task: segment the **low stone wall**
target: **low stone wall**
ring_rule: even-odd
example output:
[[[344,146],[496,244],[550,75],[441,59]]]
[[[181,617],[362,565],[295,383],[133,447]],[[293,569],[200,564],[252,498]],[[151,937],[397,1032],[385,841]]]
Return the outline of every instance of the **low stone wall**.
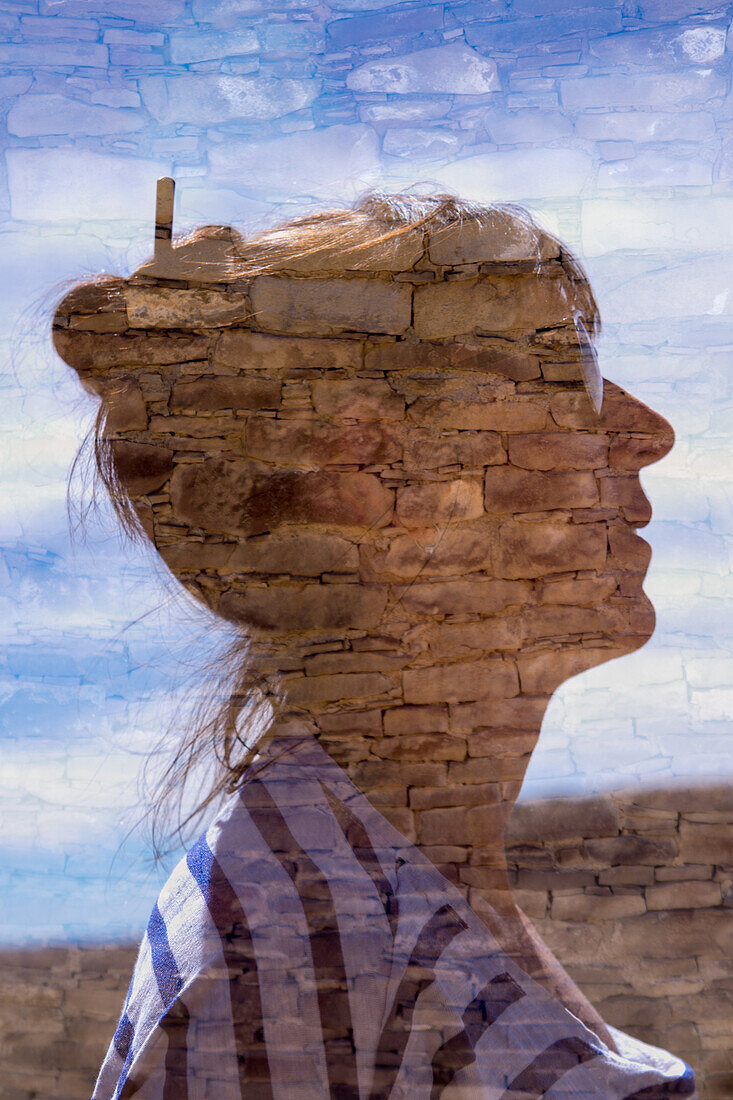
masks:
[[[619,792],[589,799],[560,799],[520,804],[514,811],[506,843],[517,899],[537,925],[549,945],[609,1023],[685,1058],[697,1071],[701,1100],[733,1096],[733,789],[698,789]],[[129,945],[68,946],[0,951],[0,1061],[2,1065],[1,1100],[86,1100],[120,1012],[136,950]]]

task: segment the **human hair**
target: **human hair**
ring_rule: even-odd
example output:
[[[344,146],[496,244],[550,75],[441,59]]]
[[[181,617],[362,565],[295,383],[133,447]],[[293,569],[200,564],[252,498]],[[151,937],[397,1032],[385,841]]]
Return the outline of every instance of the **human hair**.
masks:
[[[205,226],[175,241],[174,255],[210,241],[223,245],[210,262],[209,280],[243,290],[262,275],[343,274],[400,270],[399,263],[412,242],[422,250],[460,229],[480,239],[463,266],[492,265],[525,274],[552,275],[566,288],[568,307],[576,321],[579,317],[592,341],[600,328],[598,308],[583,266],[558,239],[540,228],[526,210],[514,204],[481,205],[447,194],[370,192],[352,207],[298,217],[246,239],[226,226]],[[267,714],[280,711],[279,699],[247,659],[247,637],[242,630],[218,665],[210,697],[204,698],[162,772],[157,776],[150,798],[154,837],[162,832],[180,836],[221,796],[235,790],[263,742]],[[110,404],[124,383],[99,379],[91,353],[77,368],[84,381],[85,371],[103,400],[88,444],[96,474],[109,495],[124,530],[133,537],[147,537],[139,507],[128,491],[130,454],[117,444],[109,417]],[[123,298],[127,280],[102,276],[67,295],[57,315],[70,315],[79,304],[86,315],[114,314]],[[162,829],[162,822],[181,802],[183,788],[202,766],[209,768],[208,787],[172,829]],[[201,284],[195,275],[191,279],[169,277],[169,285],[193,288]]]

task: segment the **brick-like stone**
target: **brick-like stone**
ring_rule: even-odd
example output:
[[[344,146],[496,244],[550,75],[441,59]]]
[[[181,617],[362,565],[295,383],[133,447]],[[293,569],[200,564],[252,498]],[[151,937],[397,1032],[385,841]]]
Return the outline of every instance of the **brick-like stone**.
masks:
[[[406,610],[428,615],[442,614],[446,615],[471,613],[492,614],[510,605],[523,602],[528,596],[528,588],[521,584],[503,581],[477,579],[472,581],[438,581],[412,584],[401,594],[400,601]]]
[[[297,704],[305,705],[309,703],[326,702],[348,699],[371,698],[388,693],[392,685],[388,677],[380,673],[362,672],[330,675],[309,676],[285,680],[283,686],[288,701]]]
[[[241,540],[230,550],[225,569],[231,572],[238,571],[299,576],[319,576],[323,573],[349,573],[358,569],[358,547],[348,540],[325,532],[304,531],[297,534],[268,534],[252,539]]]
[[[448,266],[479,262],[499,263],[528,262],[540,263],[556,257],[559,251],[558,243],[548,235],[528,224],[524,226],[512,217],[497,211],[484,223],[466,222],[458,226],[435,230],[430,233],[429,256],[433,263]]]
[[[420,811],[418,831],[420,844],[454,844],[473,845],[493,842],[500,831],[507,812],[505,804],[468,807],[454,807]]]
[[[644,891],[648,910],[652,911],[656,910],[695,909],[715,907],[721,905],[721,890],[719,884],[712,882],[698,882],[690,881],[651,886]]]
[[[618,820],[613,800],[609,795],[592,798],[559,798],[553,801],[541,800],[531,803],[521,803],[515,806],[507,832],[507,843],[542,841],[549,842],[578,836],[591,837],[615,836],[618,832]]]
[[[644,899],[641,895],[613,896],[598,896],[578,894],[560,896],[553,898],[551,910],[552,919],[560,921],[605,921],[622,919],[640,915],[646,911]]]
[[[195,330],[215,328],[246,321],[248,314],[247,299],[244,294],[211,289],[195,288],[184,290],[162,287],[127,284],[125,298],[130,327],[141,329],[168,329]]]
[[[517,382],[540,378],[539,360],[533,356],[473,343],[452,342],[447,344],[433,344],[422,341],[405,340],[371,345],[365,353],[365,367],[371,370],[416,372],[423,376],[427,374],[440,379],[459,371],[470,371],[488,375],[495,374]]]
[[[250,418],[247,425],[244,450],[249,457],[291,468],[295,467],[316,470],[332,464],[352,464],[367,465],[396,462],[401,457],[402,447],[399,434],[392,426],[376,422],[367,422],[351,425],[338,425],[316,420],[287,420]]]
[[[189,72],[183,77],[175,75],[163,78],[163,89],[159,88],[159,78],[144,78],[141,82],[141,92],[146,106],[155,119],[165,125],[189,122],[191,101],[197,103],[197,125],[217,124],[235,119],[241,122],[254,122],[274,119],[309,106],[318,94],[320,82],[313,80],[301,80],[269,75],[244,76],[215,72]]]
[[[345,418],[370,421],[379,420],[400,420],[404,418],[404,400],[392,390],[387,382],[379,379],[327,380],[314,381],[311,387],[314,405],[319,415],[334,418]]]
[[[689,863],[709,863],[717,865],[733,866],[733,822],[727,827],[694,823],[683,821],[680,825],[680,856],[683,861]]]
[[[215,366],[246,370],[294,373],[306,370],[352,369],[361,365],[362,353],[362,343],[354,340],[346,340],[274,335],[248,332],[241,329],[229,329],[221,333],[217,338],[214,346],[212,359]]]
[[[176,518],[195,527],[218,533],[254,535],[286,523],[319,523],[343,526],[371,527],[389,523],[392,512],[393,494],[373,475],[358,473],[288,473],[264,475],[246,463],[208,457],[204,462],[177,467],[172,479],[171,498]]]
[[[439,428],[466,430],[476,429],[500,432],[505,431],[539,430],[545,427],[548,416],[548,406],[546,402],[536,397],[494,401],[458,401],[435,397],[421,397],[411,404],[408,411],[408,418],[420,425],[429,425]]]
[[[251,305],[258,327],[267,331],[309,335],[333,335],[343,332],[369,332],[401,335],[411,323],[412,288],[404,284],[360,277],[345,279],[292,278],[269,276],[259,276],[253,280],[250,293]]]
[[[560,684],[569,678],[596,666],[618,654],[614,648],[576,643],[562,647],[557,646],[532,654],[520,655],[517,661],[522,691],[532,694],[553,693]]]
[[[488,512],[510,513],[594,507],[598,502],[598,485],[592,471],[578,471],[556,472],[519,470],[509,465],[488,468],[485,475],[485,507]]]
[[[87,332],[54,328],[53,340],[56,350],[63,360],[79,371],[102,372],[108,367],[159,366],[207,359],[209,337],[195,335],[176,337],[155,335],[145,336],[98,335]]]
[[[442,732],[448,732],[448,712],[445,706],[400,706],[385,711],[383,721],[385,734],[408,734]]]
[[[374,754],[381,758],[396,761],[459,761],[466,758],[466,744],[465,739],[448,734],[408,734],[404,733],[397,737],[385,737],[376,742],[373,747]]]
[[[546,471],[599,469],[608,465],[609,442],[608,436],[574,432],[517,433],[508,437],[508,460],[514,466],[529,470],[541,470]]]
[[[482,488],[480,482],[463,480],[433,482],[409,485],[397,491],[395,517],[406,527],[423,528],[435,524],[442,524],[476,519],[484,514]]]
[[[126,380],[120,384],[112,386],[103,394],[107,408],[105,423],[105,430],[106,434],[139,430],[144,430],[148,425],[148,419],[146,406],[140,386],[133,380]]]
[[[441,665],[419,669],[406,670],[403,674],[404,696],[406,702],[417,704],[469,702],[485,698],[510,698],[518,693],[519,687],[516,668],[512,662],[501,660],[483,660],[485,661]]]
[[[503,446],[500,433],[492,431],[463,431],[447,436],[436,437],[436,432],[414,428],[405,436],[403,454],[405,470],[433,470],[454,465],[466,467],[477,467],[500,464],[506,461],[506,452]]]
[[[591,839],[586,842],[585,848],[589,857],[607,866],[628,865],[663,866],[674,860],[677,854],[677,845],[673,839],[628,834],[598,839]]]
[[[169,448],[147,444],[113,439],[110,444],[116,474],[126,491],[132,496],[141,496],[161,488],[170,477],[173,470],[173,453]]]
[[[448,658],[455,659],[471,656],[478,652],[495,652],[518,649],[522,639],[522,621],[518,614],[510,613],[503,616],[494,616],[477,622],[436,624],[431,632],[430,641],[430,649],[441,661]]]
[[[171,394],[170,407],[172,411],[211,412],[222,410],[243,410],[274,409],[280,404],[281,384],[277,380],[260,377],[237,377],[209,374],[199,378],[180,380],[174,383]]]
[[[366,544],[361,547],[362,573],[368,580],[385,575],[398,580],[411,580],[419,575],[423,577],[461,577],[468,573],[488,568],[490,545],[485,532],[478,530],[448,529],[426,541],[423,535],[399,535],[391,539],[387,548]]]
[[[479,332],[504,334],[510,331],[528,332],[569,321],[570,309],[561,280],[528,276],[496,277],[434,284],[416,288],[414,299],[414,331],[421,339],[432,340]]]
[[[415,809],[429,809],[454,806],[467,806],[472,805],[479,806],[495,804],[501,802],[501,788],[499,783],[479,783],[460,787],[410,788],[410,805]]]
[[[352,70],[347,77],[346,86],[356,92],[377,92],[381,94],[438,94],[483,95],[500,89],[496,63],[462,43],[452,43],[410,53],[370,61]]]
[[[347,628],[366,629],[376,627],[384,613],[387,597],[385,589],[363,587],[350,584],[312,584],[307,586],[289,585],[259,589],[229,590],[222,595],[219,604],[219,612],[226,618],[259,629],[282,633],[323,628]]]
[[[577,524],[546,522],[508,522],[500,525],[497,548],[496,575],[512,578],[542,577],[550,573],[565,573],[572,570],[604,569],[607,553],[606,524]],[[596,587],[590,582],[586,587],[600,594],[606,586],[600,580]],[[566,602],[582,602],[579,588],[576,596],[571,596]]]

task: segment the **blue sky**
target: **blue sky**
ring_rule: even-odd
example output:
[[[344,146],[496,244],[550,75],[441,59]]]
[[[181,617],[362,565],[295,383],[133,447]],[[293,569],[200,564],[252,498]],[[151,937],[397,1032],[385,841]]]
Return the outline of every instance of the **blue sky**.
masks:
[[[677,447],[642,477],[656,514],[647,534],[655,554],[646,587],[658,610],[658,632],[644,650],[566,683],[553,701],[523,794],[575,793],[630,784],[705,781],[733,771],[730,747],[733,506],[731,492],[731,250],[733,246],[733,103],[728,9],[681,0],[580,4],[572,0],[430,3],[346,0],[315,4],[292,0],[22,0],[0,18],[0,105],[4,122],[0,209],[3,268],[0,420],[5,441],[0,479],[0,600],[3,641],[0,669],[1,788],[4,840],[0,877],[9,903],[5,939],[125,936],[143,921],[158,880],[138,831],[110,870],[112,857],[136,820],[136,782],[143,753],[165,726],[170,712],[193,701],[191,655],[220,641],[203,614],[180,599],[146,552],[120,541],[104,505],[82,539],[69,540],[65,477],[95,410],[49,347],[49,317],[61,281],[107,270],[126,274],[151,251],[155,179],[165,173],[177,178],[176,230],[222,220],[249,232],[301,211],[350,200],[370,186],[399,187],[423,179],[475,199],[521,201],[584,258],[605,320],[600,350],[603,372],[661,411],[677,430]]]

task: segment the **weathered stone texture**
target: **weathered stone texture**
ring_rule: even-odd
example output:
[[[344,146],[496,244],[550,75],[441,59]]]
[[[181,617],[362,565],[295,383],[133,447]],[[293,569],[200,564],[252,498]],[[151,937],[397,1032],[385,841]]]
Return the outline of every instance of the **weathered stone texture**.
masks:
[[[125,291],[127,313],[131,327],[146,329],[188,329],[205,330],[245,321],[247,314],[247,300],[245,294],[207,289],[176,290],[163,287],[128,285]]]
[[[280,473],[267,476],[255,471],[247,464],[211,458],[197,464],[178,467],[172,479],[171,496],[177,516],[183,521],[211,532],[253,535],[282,524],[293,523],[334,524],[340,526],[377,526],[388,522],[393,508],[393,494],[373,475],[358,473]]]
[[[520,332],[534,332],[537,328],[560,324],[569,320],[569,306],[562,282],[558,279],[539,280],[530,275],[511,279],[504,277],[442,283],[416,288],[414,304],[414,331],[421,339],[432,340],[483,331],[494,333],[503,333],[513,330]]]
[[[213,354],[213,361],[216,366],[244,370],[295,372],[302,369],[345,369],[360,366],[362,349],[359,342],[348,340],[311,339],[247,332],[240,329],[230,329],[224,331],[217,337]]]
[[[269,331],[297,334],[327,335],[349,332],[403,333],[410,325],[412,291],[407,285],[377,279],[357,278],[346,280],[341,279],[289,278],[259,275],[252,283],[250,294],[252,311],[257,327]]]

